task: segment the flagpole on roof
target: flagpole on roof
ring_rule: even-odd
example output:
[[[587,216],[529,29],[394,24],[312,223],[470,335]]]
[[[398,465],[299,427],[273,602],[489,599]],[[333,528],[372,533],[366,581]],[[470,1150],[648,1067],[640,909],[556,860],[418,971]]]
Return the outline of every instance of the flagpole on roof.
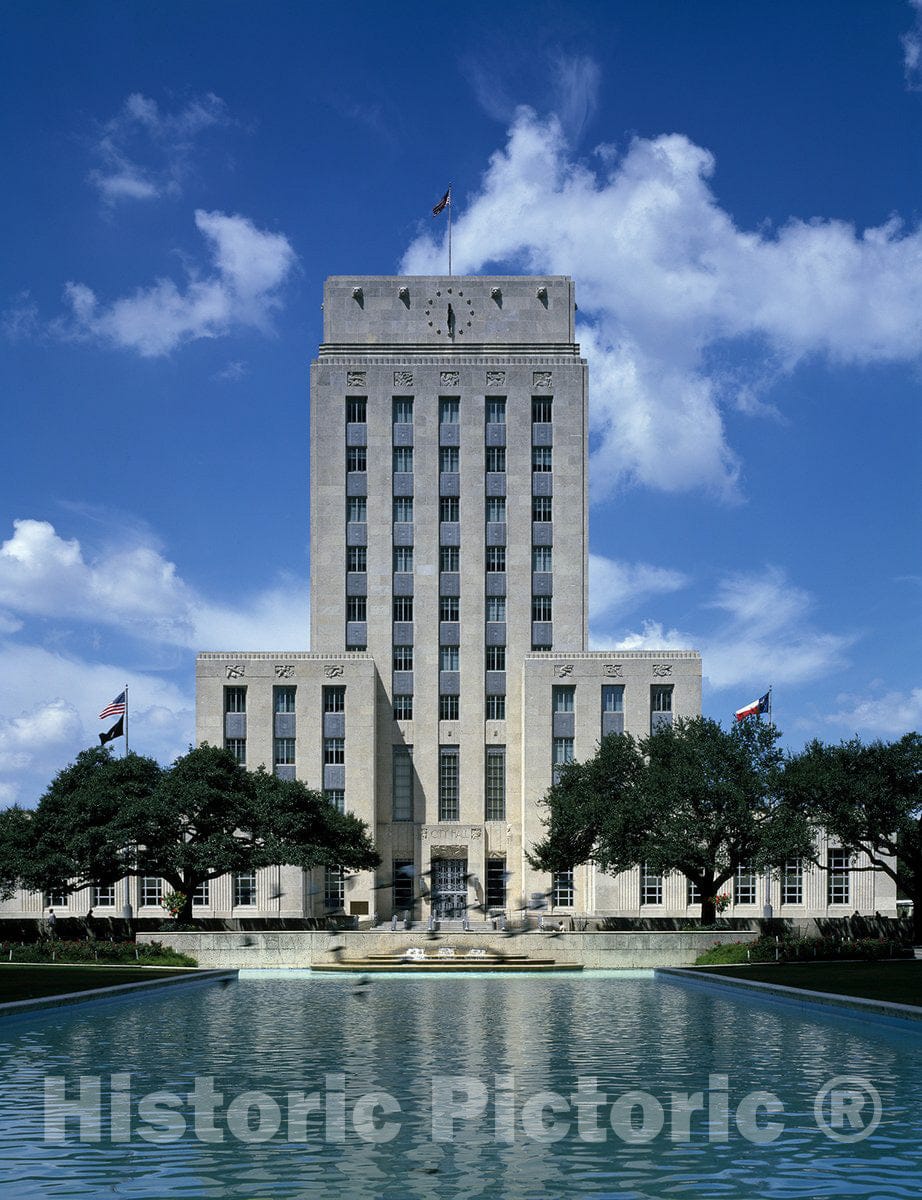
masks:
[[[125,700],[124,723],[124,757],[128,757],[128,687],[127,682],[124,690]]]
[[[448,189],[448,270],[449,278],[452,274],[452,217],[451,182]]]

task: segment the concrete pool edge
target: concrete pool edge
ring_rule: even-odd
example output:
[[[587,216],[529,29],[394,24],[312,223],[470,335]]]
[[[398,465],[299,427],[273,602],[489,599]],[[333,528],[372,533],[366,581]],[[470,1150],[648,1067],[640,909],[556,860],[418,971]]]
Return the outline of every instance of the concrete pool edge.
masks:
[[[686,967],[663,967],[654,969],[654,976],[667,981],[677,979],[699,986],[742,991],[785,1002],[801,1008],[842,1010],[841,1015],[846,1015],[912,1022],[922,1028],[922,1007],[841,994],[817,991],[761,981],[727,977],[714,973],[703,974]]]
[[[147,991],[166,986],[217,981],[223,979],[237,980],[238,969],[204,969],[190,968],[177,975],[114,985],[23,1000],[0,1003],[0,1017],[25,1014],[46,1009],[71,1006],[86,1001],[114,998],[138,990]]]

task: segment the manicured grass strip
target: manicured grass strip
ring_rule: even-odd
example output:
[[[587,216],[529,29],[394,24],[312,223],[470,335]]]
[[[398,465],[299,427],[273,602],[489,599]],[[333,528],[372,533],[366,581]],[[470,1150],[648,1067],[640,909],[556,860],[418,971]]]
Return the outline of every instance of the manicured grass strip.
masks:
[[[146,968],[114,966],[70,966],[34,964],[0,964],[0,1004],[124,984],[150,981],[158,978],[193,973],[167,968]]]
[[[922,1007],[922,960],[901,961],[756,964],[749,966],[707,967],[689,968],[696,973],[710,974],[717,978],[730,978],[776,984],[784,986]]]

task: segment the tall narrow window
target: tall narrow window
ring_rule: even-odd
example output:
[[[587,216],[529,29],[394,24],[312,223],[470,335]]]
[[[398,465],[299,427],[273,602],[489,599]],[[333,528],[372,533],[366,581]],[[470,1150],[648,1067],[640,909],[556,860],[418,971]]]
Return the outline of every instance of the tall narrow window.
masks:
[[[274,688],[274,710],[276,714],[286,714],[295,713],[296,709],[296,688],[293,686],[279,686]]]
[[[400,644],[393,647],[393,669],[396,671],[412,671],[414,660],[414,647],[410,644]]]
[[[444,396],[439,398],[439,420],[440,424],[457,424],[459,421],[460,398],[456,396],[452,397]]]
[[[328,737],[323,739],[324,763],[328,765],[342,765],[345,761],[345,739],[341,737]]]
[[[326,867],[325,872],[325,886],[324,890],[325,908],[331,912],[340,912],[344,909],[345,897],[345,875],[342,867]]]
[[[396,912],[405,912],[411,910],[414,903],[414,865],[412,860],[397,859],[393,861],[393,907]]]
[[[506,698],[504,694],[491,694],[486,697],[486,719],[491,720],[505,720],[506,710]]]
[[[326,713],[341,713],[345,712],[345,694],[346,690],[344,686],[332,686],[323,688],[323,711]]]
[[[367,571],[367,548],[364,546],[349,546],[347,549],[347,561],[346,566],[347,572],[354,573],[363,573]]]
[[[250,907],[255,906],[257,901],[256,886],[256,875],[254,871],[247,871],[243,872],[235,872],[233,877],[234,887],[234,907]]]
[[[439,552],[439,558],[440,572],[447,573],[457,573],[459,570],[460,558],[458,546],[441,546]]]
[[[487,396],[485,399],[485,408],[486,422],[490,424],[505,424],[506,420],[506,396]]]
[[[459,448],[454,446],[442,446],[439,451],[439,471],[445,473],[458,473],[459,469]]]
[[[225,704],[225,713],[246,713],[246,687],[236,686],[232,686],[224,688]]]
[[[575,708],[575,686],[554,686],[552,689],[552,709],[554,713],[573,713]]]
[[[486,598],[486,620],[489,622],[505,622],[506,618],[506,598],[503,596],[490,596]]]
[[[413,780],[412,747],[402,745],[393,747],[393,820],[398,821],[413,821]]]
[[[601,700],[602,712],[607,713],[622,713],[624,710],[624,685],[602,685],[602,696]]]
[[[672,694],[673,690],[672,685],[656,685],[651,690],[651,707],[653,712],[662,713],[672,712]]]
[[[803,862],[799,857],[785,861],[782,879],[782,904],[788,904],[799,905],[803,903]]]
[[[345,812],[345,793],[344,789],[324,789],[323,796],[327,803],[333,806],[337,811],[341,813]]]
[[[552,420],[552,398],[549,396],[532,396],[532,419],[533,423],[550,423]]]
[[[505,820],[506,812],[505,775],[506,757],[505,746],[489,746],[486,750],[485,777],[485,820]]]
[[[552,621],[552,597],[548,596],[534,596],[532,600],[532,622],[548,622]]]
[[[411,622],[413,619],[413,596],[397,596],[393,598],[393,618],[395,622]]]
[[[234,757],[239,766],[246,766],[246,739],[242,737],[229,737],[225,739],[225,747]]]
[[[506,902],[506,860],[503,856],[487,859],[486,868],[486,904],[489,909],[504,909]]]
[[[347,472],[353,473],[358,472],[366,472],[367,468],[367,450],[365,446],[347,447]]]
[[[486,471],[490,473],[502,473],[506,471],[506,446],[486,447],[485,466]]]
[[[534,496],[532,503],[532,518],[534,522],[540,522],[544,523],[551,522],[552,518],[552,498],[549,496]]]
[[[751,905],[756,903],[756,874],[751,864],[740,864],[737,868],[734,879],[734,894],[733,899],[735,904],[740,905],[744,904]]]
[[[394,696],[393,705],[393,712],[394,720],[399,721],[407,721],[413,719],[413,694],[399,694]]]
[[[552,471],[552,447],[542,446],[533,447],[532,456],[532,466],[533,472],[539,473]]]
[[[840,848],[829,848],[827,852],[827,888],[828,904],[833,905],[850,904],[850,856],[847,850]]]
[[[414,520],[413,511],[413,497],[395,497],[393,501],[393,519],[395,523],[410,523]]]
[[[347,497],[347,507],[346,518],[349,523],[363,523],[367,522],[367,498],[363,496]]]
[[[413,404],[414,398],[411,396],[395,396],[393,399],[393,419],[395,424],[408,424],[413,422]]]
[[[459,619],[459,597],[455,596],[441,596],[439,603],[439,613],[440,621],[445,622],[457,622]]]
[[[193,893],[192,902],[194,907],[207,907],[210,903],[210,881],[206,880],[199,884]]]
[[[506,569],[506,548],[503,546],[490,546],[486,548],[486,571],[491,573],[504,572]]]
[[[663,876],[652,871],[645,862],[641,867],[640,890],[640,905],[661,905],[663,901]]]
[[[393,550],[393,568],[396,573],[412,573],[414,568],[414,548],[411,546],[395,546]]]
[[[506,646],[486,646],[486,671],[505,671],[506,667]]]
[[[346,599],[346,621],[364,622],[367,618],[367,600],[366,596],[348,596]]]
[[[440,497],[439,504],[439,520],[443,523],[453,523],[459,521],[459,497]]]
[[[140,900],[141,906],[160,906],[163,895],[163,881],[160,877],[146,876],[141,877]]]
[[[459,669],[459,646],[440,646],[440,671],[446,671],[457,672]]]
[[[349,424],[366,423],[367,407],[367,398],[364,396],[348,396],[346,399],[346,419]]]
[[[555,737],[553,740],[553,764],[556,766],[561,766],[574,761],[574,739],[571,737]]]
[[[457,747],[441,747],[439,754],[439,821],[457,821],[459,817],[459,756]]]
[[[407,446],[398,446],[393,448],[393,469],[394,473],[412,473],[414,464],[413,447]]]
[[[459,696],[455,693],[450,694],[440,694],[439,699],[439,720],[446,721],[457,721],[459,718]]]
[[[274,740],[274,768],[293,766],[295,765],[295,737],[276,737]]]
[[[532,571],[535,573],[548,573],[552,571],[552,548],[549,546],[534,546],[532,550]]]
[[[506,497],[487,497],[485,507],[486,523],[504,523],[506,520]]]
[[[552,905],[556,908],[572,908],[574,904],[574,868],[567,868],[553,872],[552,878]]]

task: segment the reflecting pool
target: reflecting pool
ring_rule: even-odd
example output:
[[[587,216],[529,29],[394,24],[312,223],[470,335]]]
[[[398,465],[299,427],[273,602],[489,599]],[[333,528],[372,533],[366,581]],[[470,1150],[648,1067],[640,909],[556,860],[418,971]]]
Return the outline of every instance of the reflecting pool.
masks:
[[[289,1197],[509,1197],[719,1198],[918,1197],[922,1194],[922,1030],[819,1013],[805,1014],[769,1001],[658,980],[644,972],[595,972],[577,976],[355,976],[249,971],[228,986],[198,985],[3,1020],[0,1027],[3,1098],[0,1104],[0,1197],[234,1197],[249,1200]]]

